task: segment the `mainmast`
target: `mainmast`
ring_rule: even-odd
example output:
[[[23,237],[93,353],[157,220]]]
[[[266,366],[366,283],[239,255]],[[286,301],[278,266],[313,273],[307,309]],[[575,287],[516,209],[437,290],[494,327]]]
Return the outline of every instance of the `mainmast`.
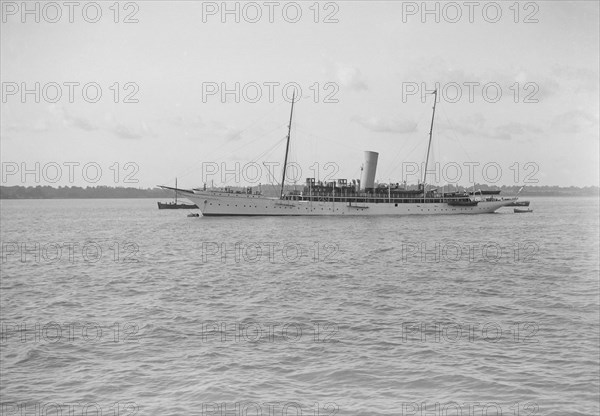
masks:
[[[423,183],[424,197],[426,196],[425,193],[425,183],[427,172],[428,161],[429,157],[431,144],[432,140],[432,134],[435,114],[435,110],[437,101],[437,90],[434,90],[433,94],[434,96],[434,102],[433,111],[430,129],[429,136],[429,142],[428,146],[424,172],[423,179]]]
[[[177,191],[176,189],[175,192],[175,205],[177,205]],[[175,178],[175,188],[177,189],[177,178]]]
[[[295,89],[294,91],[292,101],[288,131],[286,149],[284,162],[283,169],[283,176],[281,184],[281,189],[280,198],[283,199],[284,193],[284,187],[286,172],[287,163],[291,133],[292,120],[294,103],[295,99]]]

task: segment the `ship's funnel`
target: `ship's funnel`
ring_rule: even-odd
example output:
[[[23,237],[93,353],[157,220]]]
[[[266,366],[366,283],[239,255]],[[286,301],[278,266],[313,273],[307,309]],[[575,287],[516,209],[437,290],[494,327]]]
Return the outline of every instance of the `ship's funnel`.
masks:
[[[361,189],[374,188],[375,177],[376,173],[378,157],[378,152],[366,151],[364,152],[365,158],[361,178]]]

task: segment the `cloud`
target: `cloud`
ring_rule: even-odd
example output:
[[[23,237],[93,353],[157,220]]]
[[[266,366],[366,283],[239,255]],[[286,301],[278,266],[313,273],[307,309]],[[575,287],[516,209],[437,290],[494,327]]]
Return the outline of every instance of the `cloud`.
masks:
[[[542,74],[528,70],[520,66],[513,66],[501,68],[489,68],[477,72],[464,70],[456,67],[442,58],[427,58],[418,59],[415,65],[401,74],[403,82],[413,82],[417,84],[420,91],[431,90],[437,87],[450,96],[454,96],[457,83],[460,88],[463,100],[468,100],[471,92],[475,99],[483,99],[484,88],[493,88],[489,91],[495,91],[496,83],[501,88],[502,98],[508,100],[516,99],[520,102],[536,100],[542,101],[558,94],[564,87],[562,82],[557,81],[557,75],[553,73]],[[589,76],[588,72],[578,71],[572,76],[576,77],[579,73]]]
[[[394,133],[405,134],[415,132],[417,129],[417,123],[413,121],[374,117],[353,116],[350,120],[359,124],[368,130],[374,132]]]
[[[511,140],[517,136],[522,136],[528,134],[538,134],[543,132],[543,130],[533,125],[519,122],[510,122],[498,126],[492,127],[487,126],[485,117],[478,113],[471,116],[463,118],[460,122],[447,127],[449,129],[465,136],[474,136],[479,138],[483,138],[497,140]]]
[[[243,138],[242,133],[242,131],[236,129],[230,128],[231,129],[227,129],[223,134],[223,137],[228,141],[237,141],[242,139]]]
[[[407,82],[416,82],[421,88],[421,83],[424,83],[423,87],[432,91],[435,87],[435,83],[440,83],[442,86],[449,83],[477,82],[481,81],[481,74],[466,73],[462,68],[455,68],[449,63],[438,57],[427,56],[429,57],[417,59],[410,68],[406,68],[402,75],[402,81]]]
[[[244,130],[242,130],[234,126],[228,125],[218,121],[212,121],[209,127],[209,131],[213,134],[220,137],[226,141],[237,141],[243,139],[243,134]]]
[[[123,139],[139,139],[143,137],[141,133],[129,127],[122,124],[113,127],[109,130],[116,136]]]
[[[83,117],[79,116],[75,116],[67,112],[66,108],[63,107],[63,113],[65,124],[86,131],[93,131],[99,128],[89,120]]]
[[[504,132],[511,135],[523,135],[529,133],[541,133],[544,131],[537,127],[530,124],[521,123],[517,122],[509,122],[511,123],[504,124],[500,126],[496,127],[496,130]]]
[[[43,110],[31,112],[25,111],[21,113],[13,113],[2,111],[1,120],[10,120],[10,122],[2,122],[2,133],[11,132],[18,134],[37,133],[46,133],[57,129],[65,125],[71,125],[79,120],[65,119],[65,110],[53,104],[44,107]]]
[[[115,120],[113,113],[107,113],[103,120],[99,120],[95,123],[84,117],[79,115],[75,115],[71,113],[64,107],[62,109],[63,121],[65,125],[74,127],[88,132],[97,131],[106,131],[121,139],[129,140],[142,138],[155,135],[144,121],[135,126],[130,123],[126,124]]]
[[[181,114],[177,114],[176,116],[167,119],[168,124],[179,127],[196,129],[204,127],[205,123],[200,115],[195,115],[185,116]]]
[[[336,73],[336,78],[340,85],[346,89],[355,91],[368,90],[368,86],[361,72],[356,67],[344,66],[338,63]]]
[[[576,93],[584,92],[592,94],[597,97],[599,88],[598,75],[594,69],[569,66],[570,65],[556,64],[551,70],[553,77],[561,79],[561,84],[564,84],[566,89]]]
[[[559,115],[554,118],[552,124],[553,128],[563,132],[572,133],[580,133],[584,131],[595,131],[595,137],[597,137],[598,125],[599,121],[597,116],[593,116],[590,114],[581,110],[572,110]]]

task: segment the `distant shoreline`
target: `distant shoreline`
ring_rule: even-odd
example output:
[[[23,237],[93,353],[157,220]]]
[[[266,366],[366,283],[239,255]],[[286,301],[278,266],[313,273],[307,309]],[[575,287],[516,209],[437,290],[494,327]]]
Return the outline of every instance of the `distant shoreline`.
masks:
[[[56,188],[48,186],[25,187],[21,186],[0,186],[0,200],[21,199],[138,199],[156,199],[173,200],[173,192],[157,188],[149,188],[145,189],[101,186],[95,187],[62,187]],[[600,197],[600,188],[595,186],[591,187],[569,187],[547,186],[526,186],[520,194],[520,198],[535,197],[580,197],[584,196],[595,197]],[[493,187],[475,184],[475,189],[488,190],[494,189],[501,190],[501,195],[507,197],[516,195],[521,186],[509,186]],[[265,196],[273,196],[268,188],[264,185],[263,192]],[[243,192],[246,188],[231,188]],[[289,191],[295,186],[288,186]],[[302,188],[296,185],[296,189]]]
[[[152,197],[73,197],[69,198],[61,197],[32,197],[30,198],[0,198],[0,201],[19,200],[114,200],[137,199],[141,199],[160,200],[160,202],[173,202],[172,200],[168,200],[164,198]],[[522,194],[518,196],[520,200],[533,197],[546,197],[569,198],[581,198],[586,197],[590,198],[599,197],[600,195],[583,195],[579,194],[575,195],[559,194],[538,194],[532,195]],[[180,197],[177,201],[185,199],[185,204],[190,202],[184,197]],[[505,197],[509,197],[507,194]]]

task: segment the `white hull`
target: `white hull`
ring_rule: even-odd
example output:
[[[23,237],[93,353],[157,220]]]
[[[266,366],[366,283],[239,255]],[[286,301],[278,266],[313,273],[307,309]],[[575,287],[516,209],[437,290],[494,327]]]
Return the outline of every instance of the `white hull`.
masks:
[[[284,200],[249,194],[241,194],[211,191],[195,191],[194,194],[185,193],[180,195],[189,199],[197,205],[204,216],[358,216],[413,215],[446,215],[491,213],[513,202],[517,198],[488,200],[480,201],[476,206],[452,206],[445,203],[430,202],[422,203],[400,203],[396,204],[392,202],[370,203],[358,203]]]

